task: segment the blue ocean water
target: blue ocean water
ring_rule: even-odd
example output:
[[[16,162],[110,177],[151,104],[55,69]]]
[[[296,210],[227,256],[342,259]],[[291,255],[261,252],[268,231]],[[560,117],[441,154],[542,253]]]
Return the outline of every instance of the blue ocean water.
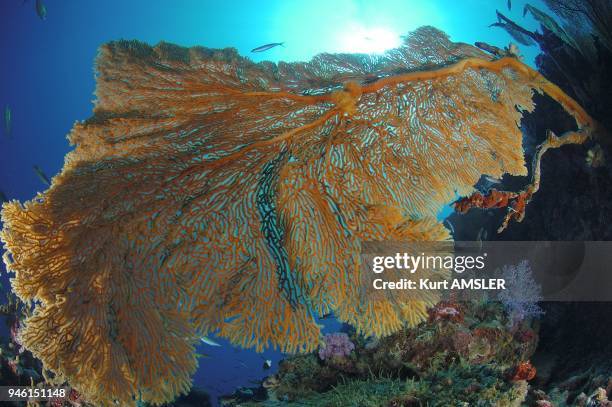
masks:
[[[482,41],[501,47],[513,41],[505,31],[487,26],[495,21],[496,8],[531,30],[538,28],[535,20],[521,17],[524,1],[512,1],[512,10],[507,10],[507,0],[369,0],[271,0],[259,2],[191,0],[103,0],[45,0],[47,15],[44,21],[37,16],[34,0],[1,0],[0,5],[0,107],[10,106],[12,113],[12,133],[0,135],[0,190],[10,199],[27,200],[46,188],[31,168],[36,164],[50,177],[58,173],[63,164],[63,157],[70,149],[65,137],[76,120],[83,120],[91,115],[94,86],[94,60],[98,47],[105,42],[118,39],[136,39],[152,44],[164,41],[186,46],[201,45],[214,48],[233,47],[254,60],[291,61],[306,60],[321,52],[379,52],[398,43],[400,35],[423,25],[433,25],[450,34],[452,40],[470,43]],[[274,372],[282,355],[274,350],[261,354],[232,347],[226,341],[218,340],[220,347],[202,346],[199,352],[209,356],[201,359],[194,382],[215,397]],[[286,45],[253,55],[251,49],[263,44],[282,41]],[[538,49],[520,46],[526,61],[532,65]],[[321,322],[329,333],[340,329],[337,321],[329,319]],[[263,370],[264,359],[272,359],[273,367],[269,370]],[[2,268],[2,285],[8,286],[7,276]],[[544,8],[540,1],[528,1],[533,5]]]

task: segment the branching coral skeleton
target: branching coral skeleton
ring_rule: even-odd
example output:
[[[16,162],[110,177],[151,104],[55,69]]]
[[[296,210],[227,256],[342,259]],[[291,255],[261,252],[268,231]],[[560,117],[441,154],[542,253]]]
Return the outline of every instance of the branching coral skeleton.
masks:
[[[461,213],[465,213],[472,208],[480,208],[484,209],[495,208],[502,208],[507,207],[508,211],[501,225],[496,232],[500,233],[506,229],[512,220],[520,222],[524,219],[525,215],[526,206],[540,187],[541,169],[541,160],[546,151],[567,145],[576,144],[582,144],[590,138],[592,133],[590,128],[584,128],[579,131],[572,131],[564,133],[562,136],[556,136],[552,131],[548,131],[546,141],[537,147],[536,153],[533,159],[532,170],[532,180],[521,192],[499,191],[493,188],[485,195],[477,192],[468,197],[461,199],[455,203],[456,210]]]

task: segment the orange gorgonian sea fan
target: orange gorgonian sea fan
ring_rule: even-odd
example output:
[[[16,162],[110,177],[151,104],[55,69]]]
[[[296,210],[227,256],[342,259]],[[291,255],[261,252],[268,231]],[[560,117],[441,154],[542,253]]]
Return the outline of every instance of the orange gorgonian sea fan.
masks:
[[[581,107],[536,72],[512,57],[493,60],[475,47],[450,42],[444,33],[426,26],[407,36],[403,45],[380,56],[322,54],[308,63],[253,63],[232,49],[183,48],[163,43],[152,47],[137,42],[115,41],[102,47],[97,62],[97,100],[92,118],[74,126],[68,138],[75,147],[49,189],[23,205],[14,201],[3,206],[5,261],[15,276],[12,289],[24,300],[37,304],[22,333],[22,343],[49,368],[94,402],[129,404],[138,398],[160,404],[187,390],[197,363],[193,348],[199,336],[212,331],[244,347],[276,346],[288,352],[316,349],[321,332],[313,317],[330,311],[365,334],[384,335],[427,318],[426,308],[437,301],[435,294],[417,294],[404,302],[370,301],[360,294],[360,242],[383,240],[445,240],[450,235],[434,216],[443,204],[470,192],[481,175],[526,174],[518,125],[522,110],[533,110],[532,91],[546,92],[574,116],[583,130],[593,123]]]

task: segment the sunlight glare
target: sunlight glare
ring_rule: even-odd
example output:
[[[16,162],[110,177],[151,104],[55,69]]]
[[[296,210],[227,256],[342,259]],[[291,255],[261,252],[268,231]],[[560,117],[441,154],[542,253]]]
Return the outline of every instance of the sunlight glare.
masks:
[[[398,47],[401,43],[400,36],[388,29],[379,27],[369,28],[358,26],[349,27],[340,35],[339,42],[339,51],[351,53],[369,53],[371,54],[382,53],[390,49]]]

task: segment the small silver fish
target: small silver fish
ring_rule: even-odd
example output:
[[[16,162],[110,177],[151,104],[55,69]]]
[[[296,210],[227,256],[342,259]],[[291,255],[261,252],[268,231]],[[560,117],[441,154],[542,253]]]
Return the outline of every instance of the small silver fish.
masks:
[[[34,164],[33,169],[34,171],[38,177],[42,182],[48,186],[52,185],[49,179],[39,166],[35,165]]]
[[[46,20],[47,13],[47,9],[45,4],[44,4],[42,0],[36,0],[36,10],[37,14],[42,21]]]
[[[277,43],[271,43],[260,46],[255,48],[250,51],[254,53],[257,52],[262,52],[278,46],[284,46],[284,42],[281,42]]]
[[[499,57],[503,56],[503,50],[497,47],[484,42],[475,42],[474,45],[479,48],[493,55],[494,56]]]
[[[491,184],[498,184],[502,181],[500,179],[492,177],[488,175],[484,175],[483,178],[488,182]]]
[[[263,368],[264,369],[266,370],[271,368],[272,366],[272,361],[268,359],[267,359],[264,361]]]
[[[4,111],[4,123],[5,131],[7,135],[10,135],[11,131],[12,123],[12,113],[11,109],[9,105],[6,105]]]
[[[205,336],[201,338],[201,341],[206,344],[210,346],[220,347],[222,345],[215,341]]]

